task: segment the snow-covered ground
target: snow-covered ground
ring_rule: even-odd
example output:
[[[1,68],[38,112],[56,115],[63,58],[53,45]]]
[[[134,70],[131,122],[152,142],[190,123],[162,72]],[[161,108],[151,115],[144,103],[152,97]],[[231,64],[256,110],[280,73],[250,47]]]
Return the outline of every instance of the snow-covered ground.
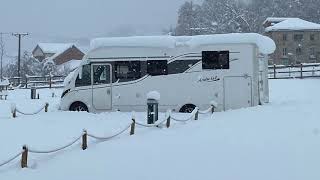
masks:
[[[135,135],[130,136],[128,131],[112,140],[101,142],[89,138],[88,150],[82,151],[80,142],[69,148],[53,154],[29,154],[29,169],[23,169],[19,167],[20,157],[8,165],[0,168],[0,180],[68,179],[86,180],[91,179],[136,179],[173,180],[181,179],[188,180],[201,179],[274,180],[282,179],[299,180],[303,179],[314,180],[320,179],[319,167],[320,163],[320,113],[319,109],[320,99],[319,93],[320,87],[319,79],[270,80],[270,87],[271,103],[263,106],[218,113],[211,115],[199,115],[199,121],[191,121],[187,123],[173,123],[171,128],[147,128],[137,127]],[[101,136],[110,135],[124,128],[130,123],[131,113],[116,112],[99,114],[93,114],[73,112],[61,112],[57,110],[59,98],[51,98],[51,90],[40,90],[40,100],[29,100],[29,91],[23,90],[18,90],[10,93],[8,101],[0,101],[0,135],[1,139],[0,158],[0,163],[21,150],[23,144],[27,144],[30,149],[44,150],[54,148],[67,143],[78,137],[84,128],[90,133]],[[42,112],[33,116],[25,116],[18,114],[18,118],[11,118],[10,107],[12,102],[22,109],[29,112],[35,111],[46,102],[50,102],[49,113]],[[140,121],[144,118],[145,114],[138,113],[137,117]],[[55,91],[57,97],[61,93],[60,89]],[[188,115],[174,114],[179,117]]]

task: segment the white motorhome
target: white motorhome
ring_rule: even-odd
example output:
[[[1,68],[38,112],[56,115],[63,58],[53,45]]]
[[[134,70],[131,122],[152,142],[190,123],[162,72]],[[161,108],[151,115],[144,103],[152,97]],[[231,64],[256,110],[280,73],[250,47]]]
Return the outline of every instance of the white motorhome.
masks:
[[[115,110],[126,111],[146,111],[147,92],[156,91],[160,93],[159,110],[164,111],[168,109],[183,112],[191,112],[196,106],[202,109],[207,109],[214,100],[218,105],[216,110],[220,111],[254,106],[268,102],[267,55],[275,51],[275,43],[269,38],[258,34],[250,33],[248,34],[228,34],[178,37],[170,36],[153,36],[110,38],[99,38],[91,41],[91,49],[84,58],[81,66],[66,78],[64,91],[61,98],[61,110],[98,112]]]

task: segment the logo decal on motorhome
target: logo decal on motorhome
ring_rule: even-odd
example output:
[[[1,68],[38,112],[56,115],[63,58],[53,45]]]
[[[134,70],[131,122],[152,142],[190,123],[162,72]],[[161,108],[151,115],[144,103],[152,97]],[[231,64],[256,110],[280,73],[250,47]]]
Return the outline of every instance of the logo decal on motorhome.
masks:
[[[212,76],[210,77],[199,77],[198,83],[199,82],[213,82],[218,81],[221,79],[217,77],[219,76]]]

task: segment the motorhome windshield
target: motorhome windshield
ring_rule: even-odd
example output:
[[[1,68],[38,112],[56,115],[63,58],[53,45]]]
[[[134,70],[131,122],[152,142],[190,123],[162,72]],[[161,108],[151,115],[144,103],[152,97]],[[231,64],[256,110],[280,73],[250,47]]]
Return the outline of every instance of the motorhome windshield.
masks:
[[[90,86],[91,84],[91,65],[89,64],[85,65],[82,66],[82,71],[79,71],[79,73],[76,80],[75,85],[76,87],[85,86]],[[80,75],[81,72],[81,77]]]

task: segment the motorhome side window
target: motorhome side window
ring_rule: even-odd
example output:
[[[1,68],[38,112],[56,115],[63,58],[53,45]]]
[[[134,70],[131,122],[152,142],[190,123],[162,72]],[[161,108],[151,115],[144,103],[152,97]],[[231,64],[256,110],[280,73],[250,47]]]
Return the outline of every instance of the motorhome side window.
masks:
[[[112,81],[109,80],[111,80],[110,75],[110,66],[108,65],[93,65],[93,84],[95,85],[104,84],[108,84]]]
[[[168,73],[168,67],[167,60],[148,60],[147,63],[147,73],[150,75],[154,76],[163,75],[167,75]]]
[[[119,82],[123,82],[137,79],[141,78],[141,70],[140,61],[118,61],[116,62],[115,63],[115,76],[116,80],[119,80]]]
[[[90,86],[91,84],[91,66],[89,65],[83,65],[82,68],[82,75],[81,79],[79,74],[75,82],[75,86],[77,87],[86,86]]]
[[[202,54],[202,68],[205,69],[229,69],[229,51],[203,51]]]

